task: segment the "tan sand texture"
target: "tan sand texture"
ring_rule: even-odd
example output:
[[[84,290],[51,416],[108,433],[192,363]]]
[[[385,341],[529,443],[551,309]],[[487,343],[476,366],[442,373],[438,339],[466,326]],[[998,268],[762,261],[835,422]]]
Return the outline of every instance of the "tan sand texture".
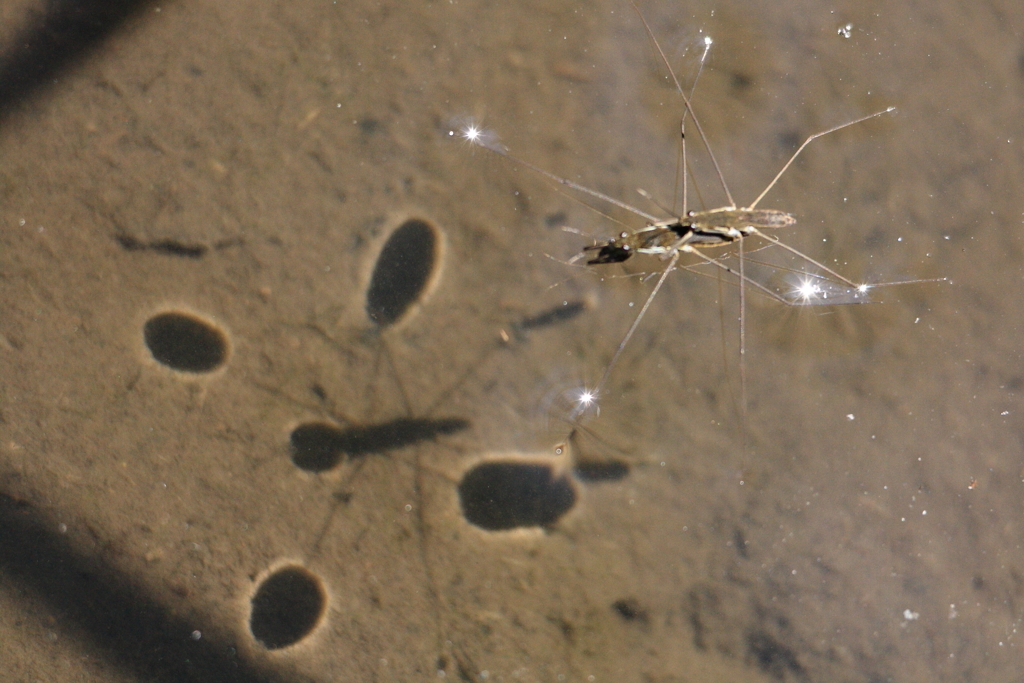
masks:
[[[565,262],[595,240],[644,223],[615,209],[608,221],[540,177],[450,136],[460,120],[478,120],[525,160],[653,212],[636,187],[672,204],[681,104],[628,2],[243,3],[128,3],[78,25],[64,3],[5,2],[0,18],[0,370],[0,680],[20,681],[924,681],[1013,680],[1018,673],[1024,585],[1020,336],[1024,165],[1024,14],[1019,3],[645,3],[640,7],[684,83],[692,82],[703,35],[716,41],[693,101],[735,197],[750,202],[806,135],[892,105],[899,111],[814,142],[762,204],[798,216],[784,240],[855,279],[949,278],[949,282],[885,290],[874,305],[795,310],[752,295],[747,305],[746,415],[738,408],[737,289],[688,272],[673,273],[601,393],[601,411],[563,448],[566,394],[598,379],[653,282],[627,275],[661,263],[597,271]],[[692,145],[693,171],[707,207],[723,203],[707,157]]]

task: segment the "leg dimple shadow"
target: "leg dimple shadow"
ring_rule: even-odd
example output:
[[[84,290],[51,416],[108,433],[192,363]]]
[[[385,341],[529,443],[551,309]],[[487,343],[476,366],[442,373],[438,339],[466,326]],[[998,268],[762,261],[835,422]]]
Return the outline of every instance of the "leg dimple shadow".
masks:
[[[156,361],[179,372],[196,373],[206,373],[217,369],[226,362],[229,352],[229,345],[227,334],[210,322],[188,313],[177,311],[159,313],[145,322],[143,330],[145,344]]]
[[[321,580],[302,566],[290,565],[275,571],[261,583],[251,601],[250,630],[254,638],[268,649],[273,650],[290,646],[305,638],[321,623],[326,611],[327,597]]]
[[[503,531],[526,527],[550,527],[574,507],[577,499],[577,492],[570,478],[564,475],[556,476],[552,466],[511,461],[494,461],[478,465],[467,472],[457,488],[463,514],[471,524],[489,531]]]
[[[413,218],[406,221],[393,231],[379,254],[369,285],[366,298],[366,314],[372,322],[382,327],[390,326],[402,318],[408,311],[426,292],[439,262],[441,240],[439,230],[426,220]]]

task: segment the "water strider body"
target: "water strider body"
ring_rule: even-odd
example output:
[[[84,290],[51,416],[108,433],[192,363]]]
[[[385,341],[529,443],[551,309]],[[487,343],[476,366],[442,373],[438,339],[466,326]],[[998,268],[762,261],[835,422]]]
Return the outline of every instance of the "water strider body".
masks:
[[[694,248],[721,246],[731,244],[746,237],[760,233],[760,229],[778,229],[795,225],[796,219],[790,214],[776,209],[740,209],[725,207],[704,211],[690,211],[683,217],[662,221],[631,232],[625,231],[603,244],[584,247],[584,252],[598,252],[586,261],[588,265],[593,265],[624,262],[634,254],[672,255],[675,251],[689,251]]]

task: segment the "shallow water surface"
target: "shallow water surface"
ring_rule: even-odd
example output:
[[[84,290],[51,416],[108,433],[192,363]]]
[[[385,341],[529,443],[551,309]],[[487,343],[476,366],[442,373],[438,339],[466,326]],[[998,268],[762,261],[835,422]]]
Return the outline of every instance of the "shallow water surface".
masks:
[[[566,442],[567,396],[597,381],[651,286],[659,261],[598,271],[567,262],[585,245],[644,222],[616,209],[603,217],[540,176],[449,135],[462,121],[478,121],[524,160],[652,212],[636,187],[672,205],[682,104],[629,3],[375,3],[126,4],[93,15],[25,2],[6,6],[0,74],[0,592],[0,657],[24,680],[488,680],[527,681],[1010,680],[1017,670],[1022,572],[1020,282],[1024,15],[1015,3],[873,8],[860,3],[644,3],[640,9],[688,88],[705,34],[715,41],[692,102],[735,198],[749,204],[807,135],[893,105],[899,111],[815,141],[761,204],[798,217],[782,239],[854,279],[948,278],[946,282],[882,289],[874,305],[793,309],[750,294],[746,309],[745,408],[741,408],[736,287],[688,272],[673,273],[603,388],[599,411]],[[687,137],[697,189],[690,206],[725,203],[691,126]]]

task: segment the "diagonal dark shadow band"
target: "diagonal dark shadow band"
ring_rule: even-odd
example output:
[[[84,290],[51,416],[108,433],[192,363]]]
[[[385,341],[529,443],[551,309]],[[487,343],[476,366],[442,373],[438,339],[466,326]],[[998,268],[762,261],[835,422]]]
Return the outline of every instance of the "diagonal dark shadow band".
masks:
[[[46,9],[36,14],[16,34],[10,45],[0,47],[0,121],[10,115],[22,102],[46,87],[52,85],[62,72],[89,55],[102,41],[152,4],[152,0],[53,0],[44,3]]]
[[[56,523],[49,520],[30,503],[0,492],[0,583],[20,590],[45,604],[66,637],[81,639],[80,645],[92,656],[141,680],[171,683],[307,683],[308,677],[258,669],[237,655],[232,643],[212,640],[204,636],[195,641],[190,635],[203,625],[176,614],[152,597],[144,585],[118,572],[99,558],[86,555],[74,548],[67,538],[56,531]]]

